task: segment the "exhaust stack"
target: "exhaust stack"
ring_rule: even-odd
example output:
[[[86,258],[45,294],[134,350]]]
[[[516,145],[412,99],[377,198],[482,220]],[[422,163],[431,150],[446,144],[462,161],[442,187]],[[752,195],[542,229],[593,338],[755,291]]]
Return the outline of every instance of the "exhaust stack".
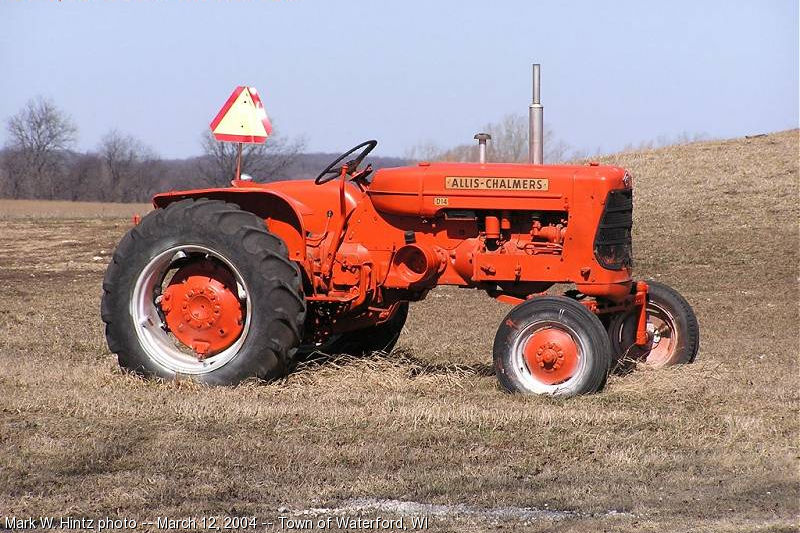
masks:
[[[529,108],[529,163],[539,165],[543,164],[543,106],[541,105],[540,84],[540,64],[533,64],[533,100]]]

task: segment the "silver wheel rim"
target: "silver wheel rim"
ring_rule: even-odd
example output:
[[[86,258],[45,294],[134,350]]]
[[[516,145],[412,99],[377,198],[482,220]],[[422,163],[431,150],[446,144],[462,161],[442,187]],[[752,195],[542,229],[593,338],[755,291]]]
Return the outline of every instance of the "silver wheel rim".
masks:
[[[178,374],[197,375],[209,373],[220,368],[235,358],[246,339],[251,321],[251,306],[249,300],[249,290],[240,273],[226,257],[206,246],[194,245],[179,245],[171,248],[160,253],[150,260],[140,273],[135,282],[129,308],[139,344],[151,360],[171,372]],[[225,264],[236,280],[239,299],[245,302],[245,314],[242,332],[232,345],[218,353],[201,360],[180,348],[182,343],[169,334],[158,308],[156,301],[155,289],[163,283],[165,276],[175,262],[190,255],[195,255],[218,260]]]
[[[625,339],[635,339],[636,321],[633,321],[632,328],[634,332],[629,334],[626,330],[627,319],[620,319],[617,326],[613,330],[613,339],[619,347],[625,347],[622,355],[626,356],[631,349],[638,348],[641,355],[636,357],[639,363],[655,368],[659,368],[670,364],[680,336],[674,315],[664,307],[654,302],[648,302],[646,307],[648,316],[646,326],[648,337],[648,348],[640,348],[635,343],[627,345],[630,341]],[[661,354],[659,347],[663,348],[662,343],[669,344],[669,353]],[[652,320],[653,316],[664,323],[658,330]],[[649,360],[654,351],[656,358]]]
[[[511,348],[511,370],[518,383],[522,385],[525,390],[530,393],[555,395],[572,390],[583,377],[587,368],[587,355],[588,351],[586,345],[575,330],[560,322],[548,321],[538,321],[527,326],[517,335]],[[578,367],[570,378],[561,383],[552,385],[541,382],[533,374],[528,367],[524,353],[527,343],[536,332],[549,328],[555,328],[567,333],[575,343],[578,349]]]
[[[657,368],[668,365],[674,357],[680,337],[675,318],[667,309],[654,302],[647,303],[648,318],[647,325],[648,336],[650,339],[650,348],[644,361],[648,365]],[[658,330],[652,320],[651,311],[652,309],[654,317],[664,323]],[[669,344],[666,349],[668,353],[664,354],[659,350],[665,347],[662,343]],[[651,353],[656,356],[653,360],[650,360]]]

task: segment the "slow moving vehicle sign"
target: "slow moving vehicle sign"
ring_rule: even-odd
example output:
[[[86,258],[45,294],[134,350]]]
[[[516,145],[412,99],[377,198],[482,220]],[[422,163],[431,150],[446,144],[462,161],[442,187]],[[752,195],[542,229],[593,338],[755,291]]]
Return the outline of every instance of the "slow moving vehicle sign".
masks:
[[[257,91],[254,87],[238,86],[233,92],[218,113],[210,125],[213,136],[219,141],[247,143],[264,143],[272,132],[272,127]]]

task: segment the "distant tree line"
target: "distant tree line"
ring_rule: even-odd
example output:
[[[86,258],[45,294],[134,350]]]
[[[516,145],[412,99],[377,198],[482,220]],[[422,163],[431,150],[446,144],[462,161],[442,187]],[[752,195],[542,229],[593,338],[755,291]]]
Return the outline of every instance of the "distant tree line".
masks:
[[[529,123],[527,118],[519,114],[509,114],[497,122],[485,124],[480,131],[492,135],[487,144],[486,158],[488,162],[528,163],[528,145]],[[411,148],[406,154],[409,159],[416,160],[465,162],[476,162],[480,159],[477,141],[448,148],[443,148],[434,143],[422,143]],[[571,149],[567,143],[556,138],[551,128],[546,125],[544,133],[545,145],[544,161],[550,164],[583,157],[583,154]]]
[[[200,137],[201,156],[184,159],[162,159],[155,150],[131,135],[115,130],[107,132],[93,151],[76,152],[78,128],[72,119],[49,100],[37,96],[6,122],[7,142],[0,152],[0,197],[129,202],[145,202],[158,191],[227,185],[235,174],[237,144],[217,142],[207,130]],[[273,135],[266,144],[245,144],[242,157],[242,172],[249,174],[257,181],[312,178],[338,154],[304,153],[305,141]],[[487,146],[487,160],[491,162],[526,162],[528,155],[528,121],[523,115],[510,114],[497,122],[485,124],[483,131],[493,135]],[[471,162],[479,160],[476,141],[445,149],[429,142],[412,147],[403,158],[379,157],[369,158],[374,167],[399,166],[418,160]],[[577,151],[555,136],[551,129],[545,125],[545,164],[588,159],[592,154]],[[626,147],[626,151],[700,140],[706,136],[683,134],[676,139],[660,138],[653,142]]]
[[[133,136],[116,130],[107,132],[94,150],[86,152],[75,151],[79,130],[74,121],[50,100],[38,97],[31,100],[6,123],[7,141],[0,154],[0,197],[132,202],[147,201],[155,192],[179,188],[221,186],[228,184],[234,175],[236,166],[236,144],[217,142],[207,131],[201,135],[202,156],[179,160],[162,159],[155,150]],[[275,134],[266,144],[244,145],[241,171],[262,179],[293,179],[304,147],[303,139],[291,140]]]
[[[520,114],[508,114],[499,121],[485,124],[481,131],[492,136],[488,142],[486,157],[488,162],[521,163],[528,163],[528,139],[529,125],[528,118]],[[432,142],[418,144],[407,151],[406,155],[409,160],[416,160],[466,162],[477,162],[479,158],[479,144],[475,141],[448,148],[443,148]],[[600,149],[593,151],[576,149],[558,137],[551,127],[545,124],[544,131],[544,164],[574,163],[603,155]],[[665,146],[706,140],[710,137],[703,133],[691,134],[684,132],[673,137],[662,135],[654,140],[627,145],[620,151],[624,152],[650,150]]]

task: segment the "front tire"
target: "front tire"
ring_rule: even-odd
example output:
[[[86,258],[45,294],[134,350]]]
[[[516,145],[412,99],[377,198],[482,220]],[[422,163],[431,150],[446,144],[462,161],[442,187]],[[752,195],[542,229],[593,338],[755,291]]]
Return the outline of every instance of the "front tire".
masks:
[[[647,314],[648,344],[641,347],[635,344],[636,331],[639,314],[637,310],[611,317],[608,328],[609,335],[618,368],[627,369],[637,362],[641,362],[653,368],[658,368],[691,363],[695,360],[699,349],[699,324],[691,306],[678,292],[667,285],[654,281],[647,281],[648,289]]]
[[[179,201],[150,213],[121,240],[106,271],[101,308],[109,349],[118,356],[119,366],[142,375],[172,380],[182,376],[211,385],[232,385],[252,377],[269,379],[281,376],[290,368],[290,355],[299,343],[305,312],[299,269],[289,258],[285,243],[268,231],[262,219],[229,203],[205,199]]]
[[[509,391],[527,394],[543,394],[566,397],[597,392],[604,387],[610,367],[611,348],[607,334],[599,319],[581,304],[569,298],[558,296],[544,296],[534,298],[515,307],[505,318],[498,329],[494,343],[494,363],[496,375],[502,387]]]

